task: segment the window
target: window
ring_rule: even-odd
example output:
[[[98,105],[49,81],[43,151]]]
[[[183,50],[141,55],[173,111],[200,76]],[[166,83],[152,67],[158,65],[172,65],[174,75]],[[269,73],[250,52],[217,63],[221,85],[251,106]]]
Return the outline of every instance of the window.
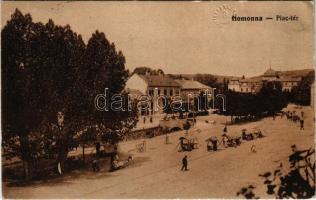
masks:
[[[241,92],[243,92],[243,88],[241,88]]]
[[[164,89],[164,95],[167,95],[167,89]]]
[[[160,95],[161,91],[162,90],[158,89],[158,95]]]
[[[170,96],[173,96],[173,89],[170,89]]]
[[[175,89],[176,93],[175,91],[176,95],[180,95],[180,90],[179,89]]]
[[[152,96],[154,95],[154,90],[150,89],[149,91],[149,95]]]

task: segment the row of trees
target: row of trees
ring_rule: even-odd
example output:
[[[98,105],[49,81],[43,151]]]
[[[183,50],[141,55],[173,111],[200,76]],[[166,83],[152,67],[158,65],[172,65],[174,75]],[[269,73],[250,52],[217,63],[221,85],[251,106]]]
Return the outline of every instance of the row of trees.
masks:
[[[268,82],[264,84],[259,93],[255,94],[249,93],[240,93],[228,90],[225,94],[226,98],[226,111],[221,110],[222,114],[230,115],[233,121],[233,117],[242,118],[240,117],[254,118],[258,118],[267,115],[273,115],[283,109],[288,104],[288,100],[286,94],[282,90],[282,85],[278,82]],[[220,102],[217,103],[221,106]]]
[[[144,75],[148,74],[153,75],[164,75],[164,71],[161,69],[157,69],[157,70],[147,67],[137,67],[137,69],[136,67],[132,73],[132,75],[135,74]]]
[[[81,36],[71,30],[70,25],[62,26],[55,25],[51,19],[46,24],[33,22],[30,14],[24,15],[17,9],[2,30],[1,42],[2,46],[2,128],[3,149],[8,157],[18,156],[23,160],[26,179],[31,179],[34,160],[44,157],[48,154],[55,154],[63,169],[68,152],[72,145],[75,138],[79,138],[77,133],[81,133],[88,127],[97,126],[98,134],[104,135],[109,141],[115,135],[114,139],[123,134],[135,125],[136,117],[135,112],[115,112],[110,110],[106,112],[101,112],[95,109],[94,99],[97,94],[104,92],[107,87],[109,96],[116,93],[121,93],[129,73],[125,68],[125,59],[121,51],[117,51],[114,44],[107,40],[104,33],[96,31],[85,45]]]
[[[310,99],[311,101],[311,86],[312,84],[315,80],[315,76],[314,71],[312,71],[305,76],[302,79],[298,84],[297,86],[293,87],[292,91],[290,92],[288,92],[288,98],[290,102],[295,103],[301,105],[309,105],[311,104]]]
[[[219,109],[221,112],[221,114],[230,115],[233,121],[233,117],[241,118],[248,117],[252,118],[256,118],[261,117],[265,115],[273,115],[281,110],[289,103],[294,103],[300,105],[310,105],[311,95],[311,85],[314,81],[315,76],[313,71],[302,77],[302,80],[297,84],[299,85],[293,87],[291,91],[282,91],[282,87],[281,83],[277,81],[273,82],[265,82],[259,93],[255,94],[249,93],[240,93],[228,90],[228,81],[224,77],[223,82],[219,83],[215,77],[211,75],[205,75],[197,74],[196,77],[197,80],[213,88],[216,88],[214,97],[219,94],[223,94],[226,98],[226,111],[222,111],[223,103],[221,98],[215,99],[215,103],[214,107]]]

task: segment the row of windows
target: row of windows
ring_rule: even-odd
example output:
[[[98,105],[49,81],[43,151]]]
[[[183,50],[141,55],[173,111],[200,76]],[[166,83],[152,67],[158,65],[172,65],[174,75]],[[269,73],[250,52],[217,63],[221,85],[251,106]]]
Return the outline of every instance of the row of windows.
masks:
[[[295,86],[297,84],[293,82],[284,82],[286,83],[282,83],[286,86]]]
[[[250,92],[252,90],[249,88],[245,88],[245,91],[244,88],[241,88],[241,92]]]
[[[173,91],[173,89],[168,89],[170,90],[166,89],[158,89],[158,95],[167,95],[165,96],[169,95],[172,96],[174,95],[174,91],[175,90],[175,95],[179,95],[180,93],[180,89],[175,89]],[[150,96],[154,96],[154,89],[150,89],[148,93]],[[169,94],[168,92],[169,90]]]
[[[247,86],[256,85],[260,85],[260,83],[256,82],[258,83],[243,83],[240,85]]]
[[[250,92],[253,91],[249,88],[240,88],[240,91],[243,92]],[[231,89],[234,91],[236,91],[236,89],[234,88]],[[291,88],[286,88],[287,90],[291,90]],[[291,86],[292,84],[292,86],[296,84],[292,83]],[[285,90],[285,88],[282,89]],[[289,83],[289,85],[290,85],[290,84]]]

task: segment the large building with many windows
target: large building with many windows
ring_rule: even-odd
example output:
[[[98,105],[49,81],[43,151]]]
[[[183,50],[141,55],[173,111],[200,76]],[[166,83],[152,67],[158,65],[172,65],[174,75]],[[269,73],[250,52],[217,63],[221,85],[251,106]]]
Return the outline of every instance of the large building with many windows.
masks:
[[[281,75],[276,71],[270,68],[261,76],[249,78],[233,78],[229,81],[228,88],[230,90],[243,93],[255,93],[259,92],[264,82],[275,81],[280,82],[282,86],[282,90],[285,91],[292,91],[293,87],[297,86],[299,82],[302,79],[299,77],[295,77],[283,76]]]
[[[193,80],[178,79],[174,79],[167,75],[161,74],[156,75],[152,75],[148,73],[144,75],[140,75],[135,73],[128,79],[126,83],[125,90],[130,94],[135,95],[136,98],[142,95],[146,95],[151,101],[150,110],[154,107],[156,107],[156,104],[161,100],[160,98],[158,102],[154,99],[160,96],[169,97],[176,96],[181,97],[183,102],[187,102],[190,98],[194,98],[196,95],[200,95],[201,92],[205,92],[207,90],[210,95],[213,89],[197,81]],[[145,114],[152,114],[150,112]]]
[[[149,75],[151,74],[144,75],[134,74],[127,80],[125,88],[129,91],[138,91],[138,94],[146,95],[151,96],[155,96],[164,95],[168,97],[169,96],[180,95],[180,93],[181,85],[175,81],[171,78],[165,75]]]

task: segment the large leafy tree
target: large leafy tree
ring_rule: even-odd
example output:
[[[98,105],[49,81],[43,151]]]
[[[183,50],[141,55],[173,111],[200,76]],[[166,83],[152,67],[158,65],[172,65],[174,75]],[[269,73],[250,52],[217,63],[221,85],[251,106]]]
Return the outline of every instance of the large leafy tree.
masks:
[[[258,94],[248,93],[240,93],[232,91],[228,91],[225,93],[226,99],[226,111],[222,113],[231,116],[232,122],[234,117],[234,116],[241,117],[249,117],[254,118],[261,117],[267,115],[273,115],[283,109],[287,105],[288,101],[284,92],[282,92],[282,86],[280,82],[265,82],[262,87]]]
[[[282,92],[282,86],[280,82],[266,82],[268,83],[264,83],[264,84],[260,91],[258,95],[258,101],[257,105],[259,106],[260,105],[263,112],[267,112],[270,114],[274,114],[279,111],[286,107],[287,103],[286,95]]]
[[[298,86],[294,87],[292,91],[292,98],[291,100],[295,103],[302,105],[310,105],[311,95],[311,85],[314,81],[315,79],[315,75],[313,70],[312,72],[311,72],[302,78],[302,79],[298,84]]]
[[[128,77],[128,72],[125,68],[125,58],[121,51],[117,51],[114,44],[109,42],[106,38],[104,33],[96,31],[89,40],[87,46],[85,53],[85,62],[82,74],[85,74],[84,79],[81,81],[85,86],[87,93],[85,94],[90,102],[86,104],[90,106],[89,110],[91,110],[89,117],[93,119],[91,121],[99,126],[99,133],[101,137],[113,143],[115,143],[129,130],[134,127],[136,114],[135,107],[128,111],[128,101],[127,94],[122,93],[126,81]],[[99,110],[94,107],[94,98],[100,94],[105,94],[107,99],[106,106],[107,110]],[[119,94],[118,98],[111,99],[115,94]],[[111,104],[115,100],[122,103]],[[116,109],[120,107],[123,109]]]
[[[43,27],[34,47],[32,48],[34,57],[33,61],[34,67],[34,73],[40,84],[37,94],[43,104],[43,110],[45,114],[45,123],[43,124],[46,128],[46,133],[55,133],[46,135],[45,139],[50,139],[54,142],[50,145],[50,153],[57,154],[57,161],[61,163],[63,169],[69,148],[75,134],[85,127],[85,114],[88,112],[85,105],[85,100],[82,95],[84,88],[79,80],[82,75],[80,71],[83,65],[85,45],[80,36],[73,32],[68,25],[63,27],[55,25],[53,21],[49,20]],[[58,115],[62,115],[63,119],[62,123],[57,123]]]
[[[86,46],[82,40],[81,36],[72,31],[70,26],[57,26],[51,19],[47,24],[33,23],[30,14],[24,15],[17,9],[2,31],[2,83],[3,145],[9,156],[19,156],[25,163],[26,178],[30,178],[35,157],[42,156],[49,154],[57,155],[57,160],[63,168],[69,150],[77,137],[86,127],[97,126],[99,130],[111,130],[110,140],[117,142],[123,134],[134,126],[136,113],[126,110],[101,112],[96,109],[94,103],[95,96],[103,92],[106,87],[109,92],[108,96],[122,92],[128,73],[125,69],[125,59],[122,53],[115,50],[115,46],[106,39],[103,33],[95,32]],[[125,97],[122,102],[124,108],[128,107],[128,101]],[[121,96],[126,97],[126,93]]]
[[[32,63],[33,59],[32,48],[36,42],[36,38],[38,37],[40,30],[38,29],[41,25],[33,23],[30,15],[24,15],[17,9],[2,31],[2,35],[1,39],[2,47],[2,115],[2,128],[3,146],[8,155],[13,156],[19,156],[24,162],[24,168],[27,179],[31,173],[32,165],[32,159],[30,152],[30,147],[28,137],[28,135],[38,127],[43,118],[44,113],[41,108],[42,103],[40,98],[38,98],[38,83],[35,76]]]

